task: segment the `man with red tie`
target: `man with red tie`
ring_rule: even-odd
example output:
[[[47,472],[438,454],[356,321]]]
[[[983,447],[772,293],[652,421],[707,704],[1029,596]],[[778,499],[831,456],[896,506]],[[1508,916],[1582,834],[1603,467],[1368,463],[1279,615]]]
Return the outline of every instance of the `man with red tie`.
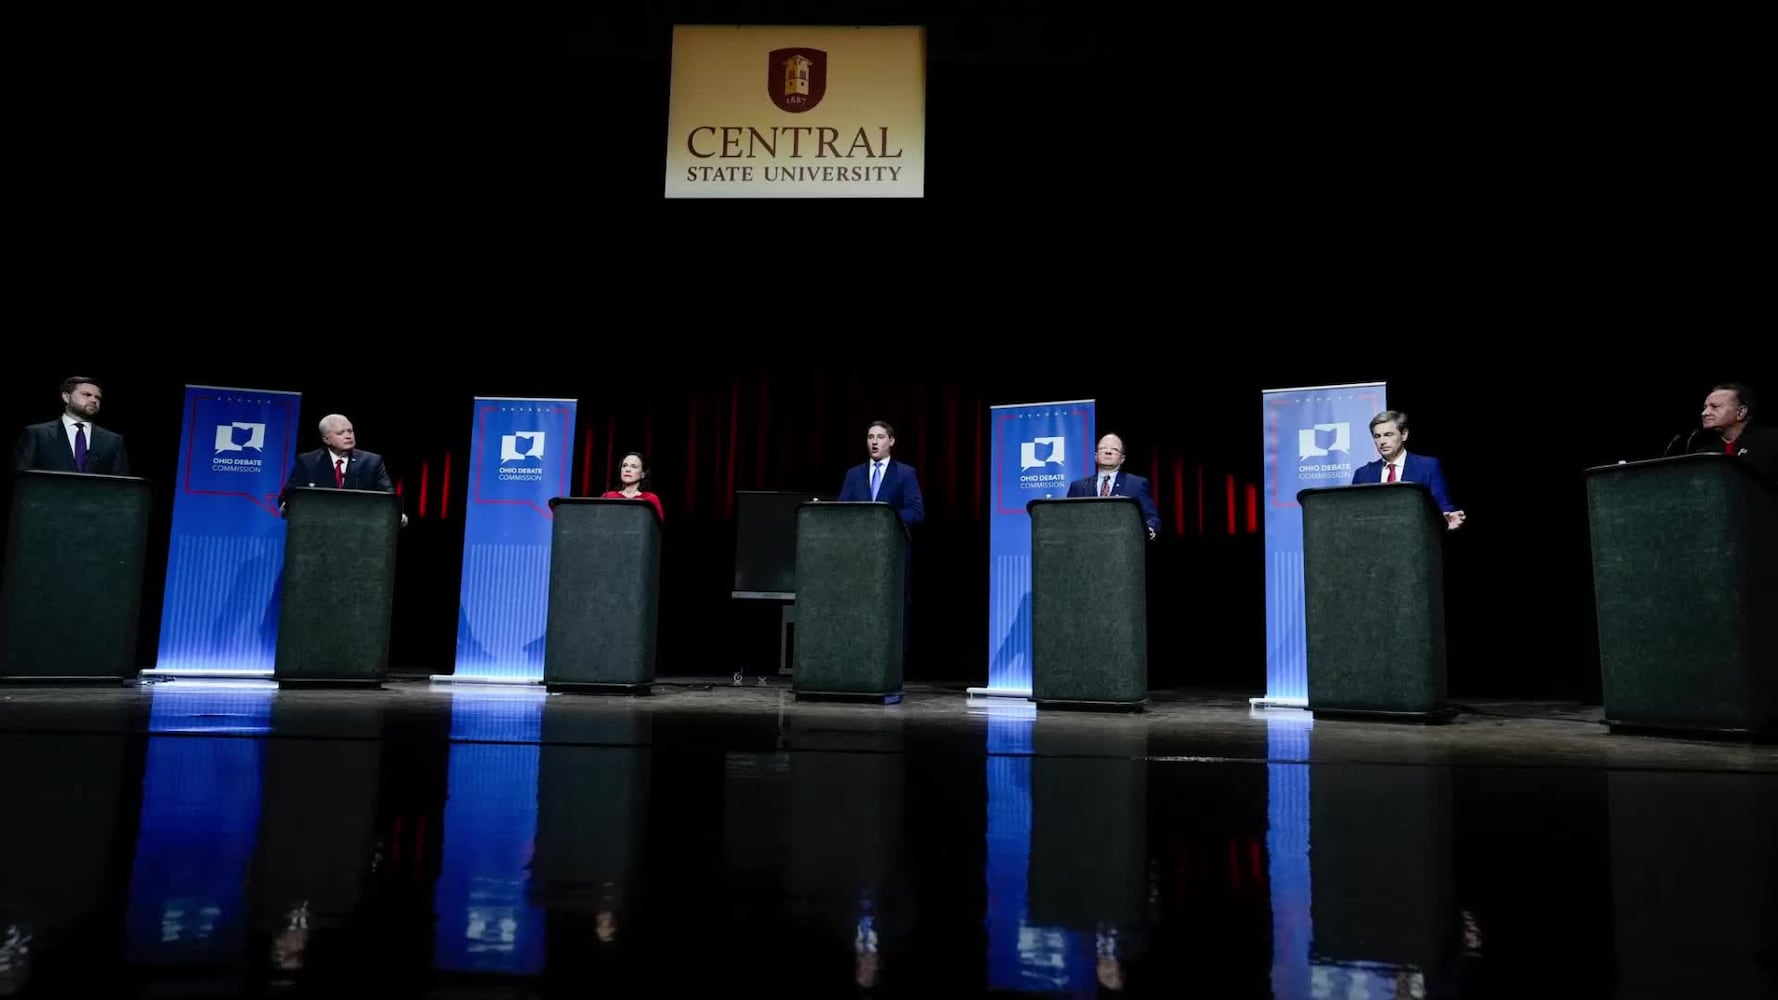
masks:
[[[1137,501],[1150,541],[1156,538],[1162,525],[1148,480],[1143,477],[1123,472],[1122,468],[1126,457],[1124,442],[1117,434],[1106,434],[1098,443],[1096,451],[1096,475],[1071,482],[1067,496],[1071,498],[1090,497],[1129,497]]]
[[[1701,416],[1703,430],[1715,433],[1703,435],[1695,450],[1702,452],[1716,452],[1745,461],[1773,482],[1778,484],[1778,434],[1764,427],[1751,423],[1754,406],[1754,395],[1751,387],[1740,383],[1723,383],[1714,387],[1705,400]]]
[[[1455,530],[1465,521],[1466,515],[1449,497],[1439,461],[1434,457],[1408,454],[1405,447],[1409,434],[1408,417],[1400,411],[1388,410],[1375,415],[1370,423],[1371,436],[1381,458],[1360,468],[1355,472],[1352,484],[1407,482],[1423,483],[1428,487],[1436,504],[1444,514],[1448,530]]]
[[[131,475],[123,436],[93,423],[102,403],[102,388],[93,378],[76,376],[64,380],[60,389],[65,412],[58,419],[25,427],[15,446],[15,470],[21,471],[33,470],[123,476]]]
[[[319,429],[324,443],[323,447],[297,456],[284,490],[301,487],[328,488],[396,492],[380,455],[355,448],[355,429],[349,419],[340,414],[331,414],[320,420]],[[403,513],[402,524],[408,523]]]

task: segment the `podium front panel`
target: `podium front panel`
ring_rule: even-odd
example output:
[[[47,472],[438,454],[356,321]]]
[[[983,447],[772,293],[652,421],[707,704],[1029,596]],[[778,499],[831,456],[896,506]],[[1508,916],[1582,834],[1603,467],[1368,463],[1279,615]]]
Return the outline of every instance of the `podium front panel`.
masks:
[[[1586,479],[1597,624],[1606,720],[1614,724],[1704,731],[1770,733],[1778,723],[1778,582],[1778,491],[1742,463],[1722,456],[1696,455],[1592,469]]]
[[[139,616],[151,499],[150,482],[142,478],[31,471],[16,474],[0,588],[1,680],[120,680],[135,672]]]
[[[1423,484],[1397,483],[1302,490],[1308,707],[1316,711],[1423,717],[1447,713],[1447,669],[1443,576],[1443,518]]]
[[[652,505],[644,501],[609,498],[559,498],[551,502],[553,513],[548,623],[544,661],[544,682],[550,687],[608,687],[641,690],[654,682],[656,657],[661,540],[660,522]]]
[[[1031,605],[1033,698],[1039,706],[1127,708],[1141,706],[1147,698],[1146,559],[1147,532],[1138,504],[1129,498],[1037,499],[1028,503],[1032,534]]]
[[[908,553],[905,530],[892,507],[879,503],[809,503],[798,509],[796,566],[798,629],[792,687],[799,697],[854,697],[873,700],[899,698],[903,688],[904,623]]]
[[[274,677],[283,682],[380,683],[387,674],[401,500],[396,494],[374,491],[298,488],[285,495],[287,527],[279,629]]]

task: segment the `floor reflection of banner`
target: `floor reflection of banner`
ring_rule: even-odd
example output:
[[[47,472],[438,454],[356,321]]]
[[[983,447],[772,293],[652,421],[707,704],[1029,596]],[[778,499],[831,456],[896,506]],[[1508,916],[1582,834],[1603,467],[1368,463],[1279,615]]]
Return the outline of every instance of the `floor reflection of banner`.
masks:
[[[1267,852],[1269,860],[1268,881],[1271,893],[1273,956],[1271,979],[1273,995],[1282,1000],[1311,996],[1311,947],[1313,934],[1309,831],[1310,768],[1308,762],[1313,721],[1307,712],[1267,714],[1268,765]]]
[[[438,915],[434,964],[441,970],[528,975],[542,970],[545,941],[542,910],[530,900],[527,883],[538,822],[538,772],[544,692],[540,689],[494,690],[460,689],[453,693],[451,741],[444,822],[442,868],[435,887],[435,910]]]
[[[234,737],[266,733],[275,687],[271,682],[187,682],[154,688],[138,838],[129,890],[127,955],[131,963],[198,965],[239,963],[246,960],[247,918],[246,884],[260,817],[262,740]]]
[[[1062,928],[1031,925],[1029,918],[1032,806],[1031,789],[1034,705],[1012,703],[983,709],[988,718],[987,747],[987,903],[986,926],[988,940],[987,975],[989,989],[1047,993],[1069,987],[1086,988],[1094,981],[1094,951],[1085,937]]]
[[[154,673],[269,676],[275,655],[285,526],[276,505],[294,459],[300,393],[187,385],[157,661]]]
[[[1369,419],[1386,407],[1384,382],[1264,391],[1262,398],[1267,501],[1264,506],[1266,575],[1267,685],[1264,698],[1251,699],[1257,704],[1303,707],[1307,701],[1307,686],[1302,515],[1296,497],[1301,489],[1350,484],[1355,469],[1374,455],[1368,428]]]
[[[1031,535],[1026,503],[1034,499],[1066,496],[1069,482],[1088,476],[1093,469],[1095,401],[1089,400],[991,406],[991,469],[993,473],[989,501],[990,550],[988,686],[968,689],[970,694],[1029,697],[1031,689]]]
[[[474,419],[460,594],[459,632],[454,673],[434,680],[527,683],[541,682],[547,618],[549,567],[553,523],[549,500],[571,494],[571,470],[577,403],[574,399],[475,398]]]

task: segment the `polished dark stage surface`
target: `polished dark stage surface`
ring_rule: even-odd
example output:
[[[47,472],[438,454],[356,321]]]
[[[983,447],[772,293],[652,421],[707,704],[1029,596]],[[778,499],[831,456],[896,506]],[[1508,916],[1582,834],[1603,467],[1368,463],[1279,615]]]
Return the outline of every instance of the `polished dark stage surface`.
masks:
[[[1778,989],[1778,750],[1609,734],[1593,713],[1559,704],[1478,704],[1451,726],[1428,728],[1311,720],[1302,713],[1253,714],[1240,699],[1158,693],[1145,715],[1034,714],[1029,705],[974,703],[958,689],[914,686],[900,706],[798,704],[783,685],[672,684],[653,697],[604,699],[498,688],[397,683],[379,692],[282,691],[250,682],[171,682],[116,689],[12,688],[0,694],[0,995],[188,996],[322,990],[429,996],[647,995],[668,990],[844,995],[1108,994],[1350,998],[1501,995],[1757,997]]]

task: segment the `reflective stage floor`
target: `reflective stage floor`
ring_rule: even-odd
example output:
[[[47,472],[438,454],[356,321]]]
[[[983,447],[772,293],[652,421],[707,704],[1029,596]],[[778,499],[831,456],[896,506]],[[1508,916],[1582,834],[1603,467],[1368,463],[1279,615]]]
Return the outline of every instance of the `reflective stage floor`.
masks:
[[[375,692],[279,691],[265,684],[176,681],[116,689],[0,688],[0,995],[201,996],[297,994],[467,997],[769,995],[1304,997],[1609,996],[1730,998],[1778,995],[1778,749],[1609,734],[1593,712],[1557,705],[1482,705],[1443,728],[1311,720],[1301,712],[1253,713],[1241,699],[1159,693],[1143,715],[1043,714],[931,686],[890,707],[797,704],[784,685],[735,687],[726,682],[664,684],[652,698],[605,698],[401,681]]]

